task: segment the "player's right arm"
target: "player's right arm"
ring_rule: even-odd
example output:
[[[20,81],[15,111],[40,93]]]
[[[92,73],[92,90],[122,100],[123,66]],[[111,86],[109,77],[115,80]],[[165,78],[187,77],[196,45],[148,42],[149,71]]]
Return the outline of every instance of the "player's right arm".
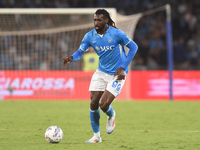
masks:
[[[63,58],[63,64],[64,66],[70,63],[71,62],[78,61],[83,55],[85,51],[84,51],[79,48],[72,56],[67,56]]]
[[[73,59],[73,57],[71,56],[67,57],[69,56],[67,56],[63,58],[63,65],[65,66],[70,63]]]

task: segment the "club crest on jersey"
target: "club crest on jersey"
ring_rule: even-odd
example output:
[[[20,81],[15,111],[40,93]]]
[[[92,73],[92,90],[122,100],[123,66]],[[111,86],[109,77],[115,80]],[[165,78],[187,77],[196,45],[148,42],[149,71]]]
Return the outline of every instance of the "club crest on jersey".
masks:
[[[108,39],[108,43],[112,43],[114,41],[112,39]]]

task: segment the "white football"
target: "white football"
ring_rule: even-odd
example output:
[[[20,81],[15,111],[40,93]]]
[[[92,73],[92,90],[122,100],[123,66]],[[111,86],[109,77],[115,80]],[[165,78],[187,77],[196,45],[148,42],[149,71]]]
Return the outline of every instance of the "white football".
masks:
[[[47,128],[45,134],[45,139],[50,143],[58,143],[62,140],[63,136],[63,132],[62,129],[57,126],[51,126]]]

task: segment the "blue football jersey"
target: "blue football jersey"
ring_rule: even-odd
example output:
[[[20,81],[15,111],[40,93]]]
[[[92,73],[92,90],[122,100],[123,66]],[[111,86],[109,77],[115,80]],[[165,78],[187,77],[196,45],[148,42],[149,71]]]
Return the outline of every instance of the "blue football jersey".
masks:
[[[115,71],[120,68],[126,58],[126,54],[124,48],[131,40],[124,32],[111,26],[110,25],[106,32],[102,36],[97,33],[95,29],[92,30],[87,33],[84,37],[80,46],[80,49],[84,51],[87,51],[89,47],[93,47],[99,57],[99,62],[98,69],[103,72],[110,74],[115,74]],[[126,68],[124,68],[127,74],[128,72],[128,67]]]

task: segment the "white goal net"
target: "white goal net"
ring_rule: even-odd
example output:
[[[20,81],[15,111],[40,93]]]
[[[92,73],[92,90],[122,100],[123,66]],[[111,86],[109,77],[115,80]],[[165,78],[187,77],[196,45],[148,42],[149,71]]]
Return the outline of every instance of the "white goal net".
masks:
[[[90,14],[88,12],[87,14],[77,13],[81,10],[76,10],[76,14],[69,11],[60,11],[60,13],[54,9],[51,12],[48,8],[46,14],[44,10],[34,9],[36,10],[29,11],[24,10],[20,15],[20,11],[18,10],[7,13],[2,11],[0,15],[0,35],[1,47],[0,45],[1,56],[0,69],[3,70],[60,70],[64,69],[77,70],[82,70],[81,60],[79,63],[74,63],[74,65],[68,65],[66,68],[62,67],[62,61],[63,56],[70,55],[78,49],[84,34],[93,28],[93,15],[96,9],[91,9]],[[132,38],[136,24],[141,15],[140,14],[127,17],[117,14],[113,14],[112,10],[111,17],[118,16],[114,19],[116,23],[118,28],[122,30],[126,33]]]
[[[26,85],[22,80],[26,79],[29,76],[33,76],[38,73],[33,71],[40,71],[40,77],[43,70],[50,71],[75,70],[82,71],[82,60],[64,67],[62,64],[63,57],[73,54],[78,49],[82,39],[86,32],[87,32],[93,28],[93,15],[96,9],[0,9],[0,72],[0,90],[5,91],[0,93],[0,95],[10,94],[20,96],[20,90],[22,94],[24,89],[34,92],[33,86],[35,79],[29,80],[30,86]],[[117,27],[125,32],[129,37],[133,38],[133,34],[138,21],[142,15],[140,14],[129,16],[124,16],[117,14],[115,9],[110,8],[106,9],[110,12],[111,17],[115,22]],[[17,72],[15,71],[22,71],[22,72],[28,76],[22,77],[20,77],[18,82],[10,75]],[[45,86],[45,81],[41,82],[44,86],[39,86],[40,82],[35,83],[39,90]],[[53,86],[51,87],[55,88],[56,82],[52,81]],[[45,72],[45,75],[51,72]],[[10,86],[12,90],[8,90]],[[50,84],[48,81],[46,85]],[[59,72],[55,73],[59,75]],[[42,93],[37,95],[43,95]]]

